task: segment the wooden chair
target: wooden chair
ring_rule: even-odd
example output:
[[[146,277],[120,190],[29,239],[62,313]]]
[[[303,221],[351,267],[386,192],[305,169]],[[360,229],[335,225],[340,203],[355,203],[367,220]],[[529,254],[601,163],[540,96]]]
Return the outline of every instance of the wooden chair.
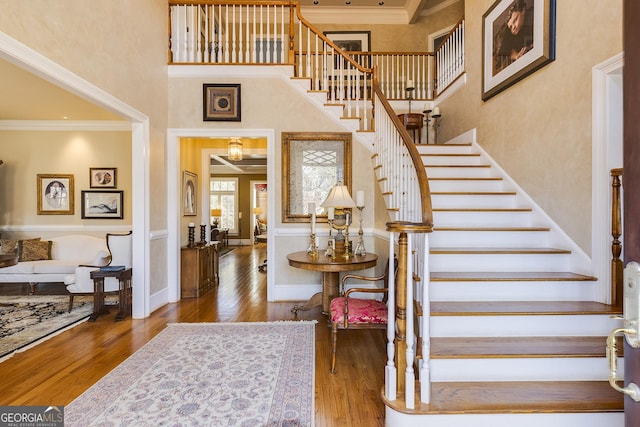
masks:
[[[341,283],[340,296],[332,299],[330,306],[330,318],[332,330],[332,349],[331,374],[335,373],[337,338],[337,329],[386,329],[388,318],[387,299],[389,271],[389,265],[387,262],[384,275],[374,277],[351,274],[344,275]],[[352,288],[345,292],[345,286],[348,279],[358,279],[373,282],[384,281],[384,288]],[[383,293],[383,300],[357,298],[350,296],[355,293]],[[394,259],[395,273],[397,273],[397,259]]]

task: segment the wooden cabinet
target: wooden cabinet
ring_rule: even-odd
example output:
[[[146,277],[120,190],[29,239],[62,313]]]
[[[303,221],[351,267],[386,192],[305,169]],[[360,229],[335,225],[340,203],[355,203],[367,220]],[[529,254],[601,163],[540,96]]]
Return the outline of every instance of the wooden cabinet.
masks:
[[[181,248],[181,298],[187,298],[199,297],[210,289],[219,284],[219,259],[218,242],[214,242],[204,245],[199,245],[191,247],[185,246]]]

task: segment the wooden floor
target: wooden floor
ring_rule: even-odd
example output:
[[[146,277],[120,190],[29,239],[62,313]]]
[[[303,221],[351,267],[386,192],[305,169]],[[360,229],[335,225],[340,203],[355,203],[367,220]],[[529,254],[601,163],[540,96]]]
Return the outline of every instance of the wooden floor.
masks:
[[[115,312],[101,317],[94,323],[85,322],[28,350],[0,363],[0,405],[67,405],[162,330],[170,322],[243,322],[289,320],[294,318],[290,311],[294,303],[267,303],[266,298],[266,273],[259,272],[257,268],[266,255],[266,243],[253,246],[238,247],[221,258],[220,269],[221,284],[219,288],[198,299],[190,299],[161,307],[147,319],[113,322]],[[384,425],[384,406],[380,397],[386,355],[384,334],[382,330],[340,331],[338,340],[337,374],[329,374],[330,354],[330,335],[326,317],[321,314],[319,307],[299,314],[298,319],[318,319],[316,330],[315,414],[316,427],[335,426],[372,427]],[[46,285],[39,288],[38,293],[64,293],[60,285]],[[3,286],[3,293],[26,294],[25,286]]]

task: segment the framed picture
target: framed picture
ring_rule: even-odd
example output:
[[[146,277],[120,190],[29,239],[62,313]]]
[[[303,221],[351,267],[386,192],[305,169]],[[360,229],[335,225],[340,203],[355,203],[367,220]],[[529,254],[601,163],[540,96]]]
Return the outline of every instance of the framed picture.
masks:
[[[241,84],[203,84],[203,121],[241,121]]]
[[[197,201],[198,189],[197,174],[184,170],[183,173],[182,198],[182,208],[184,216],[195,216],[197,213]]]
[[[555,0],[497,0],[483,16],[483,88],[482,99],[485,101],[549,63],[555,59]]]
[[[105,190],[82,190],[81,195],[82,204],[81,215],[82,219],[123,219],[123,191]]]
[[[310,222],[309,203],[315,203],[317,222],[327,222],[327,215],[321,206],[332,188],[341,181],[351,191],[351,155],[352,133],[346,133],[282,132],[282,165],[283,222]]]
[[[90,188],[117,188],[117,168],[90,168]]]
[[[371,48],[371,31],[325,31],[323,34],[339,47],[346,52],[368,52]]]
[[[37,174],[37,215],[74,215],[74,176],[67,174]]]

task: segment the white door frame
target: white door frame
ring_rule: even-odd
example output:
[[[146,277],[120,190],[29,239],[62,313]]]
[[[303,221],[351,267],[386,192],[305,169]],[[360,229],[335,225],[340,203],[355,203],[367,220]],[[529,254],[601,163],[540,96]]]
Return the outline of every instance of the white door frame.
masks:
[[[593,67],[592,84],[592,237],[592,249],[591,253],[594,276],[598,278],[598,285],[595,291],[595,299],[600,302],[611,304],[611,244],[612,240],[611,231],[611,184],[610,169],[621,167],[623,158],[622,149],[623,144],[622,123],[622,84],[623,54],[621,53]]]
[[[211,129],[193,128],[189,129],[177,128],[170,128],[167,132],[167,213],[168,235],[167,250],[168,296],[169,302],[175,302],[180,300],[180,219],[181,215],[180,206],[181,185],[180,156],[180,139],[184,137],[260,137],[267,139],[267,158],[272,160],[267,162],[267,188],[275,188],[275,173],[274,169],[275,147],[275,133],[273,129]],[[273,301],[274,289],[274,269],[267,269],[267,301]],[[267,227],[267,259],[274,254],[274,246],[273,227]],[[268,217],[274,218],[274,193],[268,192]],[[201,185],[200,200],[208,199],[208,186]],[[209,169],[204,167],[209,163],[206,161],[202,161],[200,176],[209,176]],[[203,215],[208,219],[208,211],[203,211]]]
[[[149,166],[149,120],[147,116],[91,83],[2,32],[0,32],[0,59],[9,61],[23,69],[95,104],[123,118],[124,123],[129,123],[131,131],[132,169],[132,222],[131,226],[133,233],[133,318],[144,318],[150,315],[149,249],[150,243],[150,234],[148,217],[149,205],[149,190],[148,186]]]

